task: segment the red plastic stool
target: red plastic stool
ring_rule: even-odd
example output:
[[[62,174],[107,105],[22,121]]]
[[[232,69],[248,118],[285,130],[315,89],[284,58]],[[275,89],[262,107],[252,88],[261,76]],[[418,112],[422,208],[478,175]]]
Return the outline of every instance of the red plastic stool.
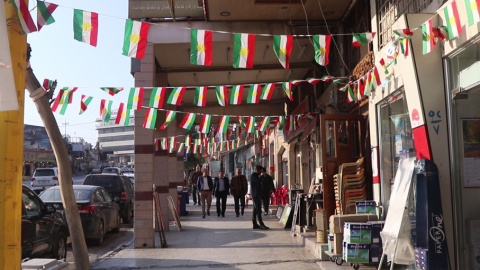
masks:
[[[249,193],[246,195],[245,196],[246,201],[245,204],[246,208],[248,208],[248,203],[251,199],[252,201],[251,194]]]

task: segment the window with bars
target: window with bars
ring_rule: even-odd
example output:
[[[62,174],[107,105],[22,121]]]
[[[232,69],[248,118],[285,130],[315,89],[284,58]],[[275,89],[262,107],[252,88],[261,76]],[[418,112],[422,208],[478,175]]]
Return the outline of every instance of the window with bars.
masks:
[[[391,28],[392,25],[401,15],[409,13],[418,13],[425,9],[425,8],[435,0],[377,0],[377,4],[378,26],[379,48],[381,48],[388,44],[392,37],[394,29]]]

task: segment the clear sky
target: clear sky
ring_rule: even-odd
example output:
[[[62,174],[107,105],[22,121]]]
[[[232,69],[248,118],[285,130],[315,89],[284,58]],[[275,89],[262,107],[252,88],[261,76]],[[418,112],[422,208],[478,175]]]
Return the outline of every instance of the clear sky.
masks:
[[[68,107],[64,116],[54,113],[62,134],[66,133],[73,138],[81,137],[95,146],[97,139],[97,132],[95,128],[95,121],[99,116],[100,100],[105,99],[114,101],[111,110],[116,110],[121,102],[127,102],[130,87],[134,87],[134,80],[130,72],[131,57],[122,55],[125,21],[128,16],[128,0],[54,0],[46,2],[54,3],[60,6],[53,12],[54,23],[43,27],[41,31],[28,34],[27,40],[32,47],[31,66],[41,84],[45,78],[58,81],[55,97],[61,87],[79,87],[73,96],[73,101]],[[99,24],[98,41],[96,47],[77,41],[73,37],[73,9],[81,9],[87,11],[99,13]],[[25,90],[25,124],[44,126],[32,100]],[[85,113],[79,115],[81,94],[92,96],[93,99]],[[100,87],[124,87],[123,91],[113,97],[100,89]],[[36,1],[29,0],[29,6],[34,22],[37,16]]]

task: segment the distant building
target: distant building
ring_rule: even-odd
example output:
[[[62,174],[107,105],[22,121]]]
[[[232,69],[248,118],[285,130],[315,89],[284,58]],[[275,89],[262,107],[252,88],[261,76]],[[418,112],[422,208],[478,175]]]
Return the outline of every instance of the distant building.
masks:
[[[24,125],[23,168],[23,176],[27,181],[31,176],[36,167],[50,167],[56,164],[55,158],[51,144],[45,128],[41,126]]]
[[[98,132],[98,141],[102,153],[107,155],[108,165],[114,166],[127,165],[133,165],[134,159],[134,116],[131,117],[128,126],[123,126],[115,124],[116,114],[114,114],[109,122],[105,122],[101,119],[97,119],[96,129]]]

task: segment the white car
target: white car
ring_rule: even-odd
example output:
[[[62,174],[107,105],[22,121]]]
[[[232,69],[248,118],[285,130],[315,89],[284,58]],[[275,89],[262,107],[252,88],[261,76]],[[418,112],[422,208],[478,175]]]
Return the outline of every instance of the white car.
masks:
[[[58,170],[57,166],[52,168],[38,168],[35,170],[31,179],[31,186],[33,190],[45,189],[52,186],[58,186],[59,184],[58,174]]]

